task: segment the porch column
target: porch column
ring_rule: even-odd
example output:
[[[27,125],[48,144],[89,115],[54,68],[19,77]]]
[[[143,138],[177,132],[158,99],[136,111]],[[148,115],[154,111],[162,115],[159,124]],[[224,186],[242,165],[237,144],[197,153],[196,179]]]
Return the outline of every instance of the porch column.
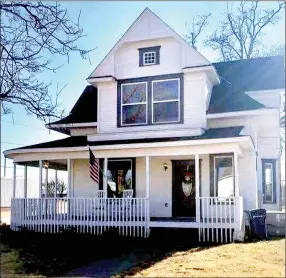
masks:
[[[58,175],[57,170],[55,170],[55,182],[54,195],[55,199],[57,195],[57,188],[58,177],[57,173]]]
[[[48,188],[48,168],[45,168],[45,198],[47,198]]]
[[[238,156],[236,152],[234,152],[234,170],[235,186],[235,196],[238,197],[239,195],[239,186],[238,181],[239,183],[238,178]]]
[[[67,198],[71,197],[70,196],[71,188],[71,159],[67,159],[67,163],[68,179],[67,194]]]
[[[146,198],[149,199],[150,197],[150,157],[148,156],[146,156],[146,173],[145,171],[146,179]]]
[[[200,185],[199,168],[199,156],[197,153],[195,156],[195,186],[196,192],[196,222],[199,222],[200,220],[200,198],[199,200],[200,195],[199,191],[200,189]]]
[[[27,198],[27,165],[25,165],[24,168],[24,198]]]
[[[104,196],[107,197],[107,176],[108,162],[108,158],[104,158],[103,173],[103,184]]]
[[[43,162],[41,159],[39,162],[39,198],[43,197],[42,196],[42,172]]]
[[[12,194],[13,198],[15,198],[16,192],[16,165],[14,162],[13,167],[13,196]]]

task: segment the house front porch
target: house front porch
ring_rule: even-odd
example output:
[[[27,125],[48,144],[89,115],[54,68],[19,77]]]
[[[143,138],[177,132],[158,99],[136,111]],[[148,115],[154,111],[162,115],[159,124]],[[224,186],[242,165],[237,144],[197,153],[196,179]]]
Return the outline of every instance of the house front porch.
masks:
[[[99,234],[114,228],[121,234],[132,236],[148,237],[152,228],[183,228],[198,229],[199,240],[206,241],[230,242],[236,239],[243,239],[243,210],[255,207],[255,154],[250,136],[236,136],[231,138],[222,138],[190,140],[183,139],[173,141],[169,139],[163,142],[129,142],[125,144],[116,142],[89,142],[89,146],[67,147],[44,148],[42,144],[37,148],[11,151],[8,155],[14,160],[16,177],[16,165],[39,166],[39,184],[40,194],[38,198],[29,198],[24,194],[24,198],[18,198],[14,195],[12,201],[11,229],[18,230],[24,227],[30,230],[42,232],[59,232],[63,229],[71,228],[78,232],[87,232],[95,234]],[[68,182],[66,197],[62,198],[55,194],[47,194],[48,171],[52,167],[67,170]],[[95,156],[100,159],[100,180],[98,184],[90,178],[89,159],[89,147]],[[123,190],[133,190],[133,195],[127,198],[122,195]],[[48,164],[44,171],[46,178],[43,184],[43,166]],[[16,186],[16,178],[13,185]]]

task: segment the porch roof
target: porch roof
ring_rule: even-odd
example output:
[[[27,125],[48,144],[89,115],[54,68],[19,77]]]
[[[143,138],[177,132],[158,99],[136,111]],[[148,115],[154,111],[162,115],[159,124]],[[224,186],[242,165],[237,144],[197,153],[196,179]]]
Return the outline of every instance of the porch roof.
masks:
[[[4,152],[5,157],[10,153],[16,153],[21,150],[38,149],[61,148],[77,147],[96,146],[123,144],[149,143],[178,141],[195,140],[217,139],[224,138],[229,138],[245,136],[241,134],[243,126],[235,126],[237,127],[215,128],[206,130],[204,134],[199,136],[170,137],[158,138],[147,138],[137,139],[119,140],[97,141],[88,141],[86,136],[74,136],[58,140],[36,144],[8,150]]]

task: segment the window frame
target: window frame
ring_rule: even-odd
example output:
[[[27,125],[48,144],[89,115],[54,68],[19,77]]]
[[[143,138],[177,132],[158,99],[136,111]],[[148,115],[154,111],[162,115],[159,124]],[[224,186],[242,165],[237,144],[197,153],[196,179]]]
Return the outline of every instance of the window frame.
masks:
[[[139,67],[153,66],[161,64],[160,63],[160,50],[161,46],[154,46],[150,47],[138,48],[139,54]],[[148,53],[149,52],[155,52],[155,59],[156,59],[155,63],[151,64],[144,64],[144,58],[143,60],[144,53]]]
[[[263,200],[263,204],[276,204],[277,200],[276,195],[276,181],[277,183],[276,174],[277,176],[276,164],[277,160],[275,159],[262,159],[262,184]],[[270,201],[266,200],[266,190],[265,175],[265,171],[266,167],[264,167],[268,164],[272,165],[271,166],[272,174],[272,200]]]
[[[132,182],[133,196],[135,199],[136,195],[136,158],[128,157],[124,157],[126,158],[108,158],[108,162],[113,162],[115,161],[119,163],[122,161],[131,161],[131,170]],[[99,189],[102,190],[103,190],[103,173],[101,173],[99,178]],[[103,163],[104,163],[103,159],[100,159],[100,166],[102,170],[103,168]]]
[[[121,126],[130,126],[147,125],[148,123],[148,83],[146,82],[134,82],[130,83],[125,83],[121,84],[121,89],[120,96],[121,94],[120,102],[120,106],[121,112],[120,110],[121,117],[120,121]],[[122,99],[123,101],[123,86],[133,85],[135,84],[145,84],[146,93],[145,91],[146,97],[146,101],[144,102],[129,103],[123,104]],[[145,123],[138,123],[124,124],[122,114],[123,116],[123,106],[141,105],[144,105],[145,103],[146,109],[146,116]]]
[[[233,155],[228,155],[224,154],[220,155],[215,154],[213,157],[213,178],[214,186],[213,193],[214,197],[221,198],[230,198],[235,197],[235,178],[234,163],[234,159]],[[233,192],[234,192],[233,196],[227,197],[219,197],[218,194],[218,185],[216,179],[217,178],[216,175],[216,158],[231,158],[232,164],[232,168],[233,186]]]
[[[156,51],[145,51],[147,52],[143,52],[143,58],[142,56],[143,62],[143,66],[154,65],[156,65],[157,58]],[[150,53],[154,54],[154,62],[152,63],[146,63],[145,58],[146,60],[146,55],[148,54],[152,54]]]
[[[154,80],[151,81],[151,121],[153,125],[160,124],[172,123],[176,123],[180,122],[181,113],[181,109],[180,88],[180,79],[178,78],[174,78],[170,79]],[[154,101],[154,93],[153,95],[154,87],[154,83],[164,82],[169,81],[174,81],[172,80],[177,80],[178,84],[178,98],[176,99],[166,100],[158,101]],[[178,102],[178,120],[176,121],[167,121],[155,122],[154,119],[154,104],[159,103],[167,103],[169,102]]]
[[[174,73],[176,74],[171,74],[154,76],[138,77],[139,78],[123,79],[117,80],[117,128],[130,127],[135,127],[157,125],[179,124],[183,124],[184,122],[184,77],[183,73]],[[180,100],[179,115],[180,121],[176,122],[172,122],[152,123],[152,106],[151,102],[152,94],[151,89],[152,91],[152,81],[160,80],[164,81],[165,80],[169,80],[172,79],[179,79],[179,92]],[[130,124],[126,124],[122,125],[122,110],[121,106],[122,96],[122,84],[129,84],[140,83],[145,81],[147,84],[147,99],[146,97],[147,104],[147,123]]]

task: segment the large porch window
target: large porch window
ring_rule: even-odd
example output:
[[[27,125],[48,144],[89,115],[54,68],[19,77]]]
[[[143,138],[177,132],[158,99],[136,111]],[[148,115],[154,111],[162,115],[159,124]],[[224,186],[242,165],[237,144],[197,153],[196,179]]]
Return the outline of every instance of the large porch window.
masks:
[[[122,197],[124,189],[125,190],[132,189],[134,190],[133,197],[135,194],[135,177],[134,160],[132,159],[109,159],[108,161],[107,174],[107,196],[110,197]]]
[[[233,160],[233,156],[231,155],[214,155],[213,158],[213,193],[212,195],[216,197],[220,197],[224,198],[233,197],[235,194],[234,173]]]

